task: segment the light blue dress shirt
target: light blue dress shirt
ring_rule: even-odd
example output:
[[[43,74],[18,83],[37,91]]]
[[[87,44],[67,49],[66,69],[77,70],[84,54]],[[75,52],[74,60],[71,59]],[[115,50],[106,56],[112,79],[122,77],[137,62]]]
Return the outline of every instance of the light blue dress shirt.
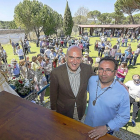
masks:
[[[112,84],[109,87],[107,91],[106,90],[105,92],[106,88],[101,89],[98,76],[91,76],[89,80],[88,85],[89,99],[89,103],[87,113],[85,120],[85,124],[86,124],[93,127],[106,125],[107,123],[109,127],[110,127],[112,131],[115,131],[120,130],[118,129],[122,127],[129,121],[130,117],[130,105],[129,94],[128,92],[123,85],[121,85],[118,81],[114,80]],[[97,98],[98,96],[98,95],[102,94],[97,100],[95,106],[93,106],[93,101],[95,100],[96,96],[96,90],[97,92]],[[98,87],[98,91],[97,89],[97,85],[100,85]],[[98,83],[99,81],[99,84]]]
[[[18,64],[16,64],[14,69],[12,69],[12,74],[13,76],[21,74],[20,73],[20,69]]]

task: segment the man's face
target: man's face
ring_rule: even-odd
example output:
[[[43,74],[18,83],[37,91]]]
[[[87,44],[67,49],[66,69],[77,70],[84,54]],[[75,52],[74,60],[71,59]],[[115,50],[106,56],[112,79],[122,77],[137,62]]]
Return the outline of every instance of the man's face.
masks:
[[[116,76],[116,71],[114,71],[114,67],[115,67],[114,63],[111,61],[102,61],[99,66],[98,71],[98,75],[101,83],[109,86],[113,81],[114,79],[115,74]]]
[[[70,68],[70,70],[74,72],[79,68],[82,58],[82,53],[80,49],[77,49],[73,48],[69,50],[66,56],[66,60],[69,68]]]
[[[135,84],[139,84],[140,82],[140,77],[138,75],[134,75],[133,78],[133,80]]]

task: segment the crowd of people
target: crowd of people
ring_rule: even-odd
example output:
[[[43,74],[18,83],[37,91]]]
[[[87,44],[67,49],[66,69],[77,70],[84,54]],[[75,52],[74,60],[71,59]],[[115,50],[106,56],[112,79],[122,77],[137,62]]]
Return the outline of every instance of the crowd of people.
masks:
[[[50,97],[51,109],[57,112],[74,119],[81,121],[85,113],[87,102],[87,90],[89,93],[89,103],[86,116],[85,123],[90,126],[95,127],[95,129],[89,132],[89,137],[97,139],[101,137],[107,133],[111,134],[115,131],[122,127],[129,121],[130,117],[130,108],[133,103],[132,126],[136,126],[135,120],[138,115],[140,104],[140,76],[136,73],[132,78],[132,80],[127,82],[124,85],[123,83],[128,72],[128,65],[136,65],[137,59],[140,53],[140,44],[139,42],[135,51],[129,42],[128,44],[128,35],[119,36],[117,39],[116,45],[112,46],[111,41],[111,37],[109,42],[107,36],[102,34],[100,37],[100,40],[96,40],[94,48],[89,49],[90,43],[90,39],[87,35],[79,39],[66,37],[67,38],[55,38],[51,39],[47,38],[40,40],[40,53],[36,56],[29,57],[25,55],[31,52],[30,49],[29,41],[25,40],[22,48],[17,42],[16,46],[12,41],[13,53],[19,55],[19,65],[16,59],[11,60],[9,75],[12,76],[17,77],[21,76],[28,79],[33,79],[35,83],[35,90],[39,91],[46,85],[50,82]],[[1,58],[0,65],[2,70],[3,63],[7,63],[6,57],[7,55],[5,50],[1,46]],[[94,49],[99,52],[94,64],[92,57],[89,56],[90,49]],[[43,103],[44,100],[45,90],[40,93],[40,101]],[[127,47],[123,53],[120,48],[124,46],[124,42],[126,43]],[[68,48],[66,54],[63,52],[63,48]],[[127,43],[123,40],[127,38]]]

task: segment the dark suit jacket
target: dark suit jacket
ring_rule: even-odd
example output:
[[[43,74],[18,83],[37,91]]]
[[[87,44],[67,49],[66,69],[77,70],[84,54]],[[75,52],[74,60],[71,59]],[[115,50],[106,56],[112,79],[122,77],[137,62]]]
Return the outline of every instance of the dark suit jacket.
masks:
[[[52,110],[56,110],[57,112],[69,117],[73,118],[74,109],[75,103],[76,102],[78,114],[79,119],[83,119],[82,118],[85,112],[86,106],[87,95],[86,88],[87,90],[88,79],[93,75],[93,71],[91,66],[86,64],[81,63],[80,66],[81,70],[80,75],[80,86],[79,91],[77,95],[77,97],[75,97],[72,91],[69,80],[66,64],[64,64],[56,68],[51,72],[50,81],[50,94],[51,108]]]

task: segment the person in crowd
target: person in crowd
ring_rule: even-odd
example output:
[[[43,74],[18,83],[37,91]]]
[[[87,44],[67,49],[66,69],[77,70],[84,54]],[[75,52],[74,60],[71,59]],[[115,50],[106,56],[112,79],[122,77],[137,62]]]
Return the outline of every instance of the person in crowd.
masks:
[[[105,49],[103,53],[105,57],[108,56],[110,56],[110,49],[107,47],[105,47]]]
[[[133,57],[132,50],[133,49],[126,49],[125,52],[125,57],[127,64],[129,60],[129,65],[131,65]]]
[[[110,34],[110,41],[112,41],[112,36],[114,35]]]
[[[126,36],[124,40],[125,46],[126,48],[127,46],[127,44],[128,40]]]
[[[131,80],[125,83],[125,84],[128,88],[129,89],[130,103],[130,108],[132,105],[133,104],[132,120],[132,126],[134,127],[136,126],[136,122],[135,122],[137,115],[138,117],[138,113],[140,106],[140,75],[136,74],[132,76],[132,79],[134,80]]]
[[[115,59],[117,62],[119,64],[121,60],[121,54],[122,56],[121,52],[121,48],[120,50],[119,48],[115,54]]]
[[[117,45],[115,45],[114,45],[112,50],[111,48],[110,54],[114,59],[115,57],[115,55],[117,51]]]
[[[120,47],[121,37],[118,37],[117,42]]]
[[[124,47],[124,44],[125,38],[122,38],[122,42],[121,46]]]
[[[43,66],[45,62],[43,61],[43,57],[42,56],[38,56],[37,59],[39,63],[39,64],[43,69]]]
[[[45,49],[43,45],[41,48],[40,46],[40,54],[43,55],[44,55]]]
[[[27,45],[26,40],[25,38],[23,45],[24,49],[24,53],[27,54],[28,54],[28,43]]]
[[[98,50],[98,40],[96,40],[94,48],[94,50]]]
[[[100,57],[98,57],[95,59],[95,63],[93,67],[93,71],[97,76],[98,72],[98,68],[100,60]]]
[[[136,63],[138,55],[139,57],[140,51],[140,45],[137,45],[137,48],[135,52],[134,51],[134,55],[132,65],[134,66]]]
[[[97,76],[91,76],[89,80],[87,89],[89,93],[89,103],[85,120],[85,124],[95,128],[88,133],[90,138],[94,138],[96,140],[105,135],[106,133],[113,134],[114,131],[117,131],[122,127],[129,121],[130,117],[130,105],[129,94],[126,88],[120,83],[114,79],[114,78],[116,74],[118,65],[114,58],[110,57],[105,57],[101,59],[99,63],[98,74]]]
[[[31,53],[30,47],[31,49],[31,47],[29,43],[28,39],[25,40],[27,45],[28,51],[28,53]]]
[[[0,52],[1,57],[3,62],[6,63],[7,63],[7,54],[5,50],[4,51],[3,47],[1,47]]]
[[[21,76],[20,75],[20,69],[18,64],[17,63],[16,59],[14,57],[11,61],[11,65],[14,67],[11,69],[11,72],[12,76],[17,77]]]
[[[26,58],[26,62],[30,62],[30,61],[29,58],[30,60],[29,56],[25,56]]]
[[[105,45],[103,41],[102,41],[98,43],[98,56],[102,57],[103,51],[104,53]]]
[[[20,47],[19,45],[18,48],[16,51],[17,55],[18,55],[19,59],[20,60],[24,59],[24,55],[23,51]]]
[[[64,38],[64,46],[66,49],[67,45],[67,40],[68,39]]]
[[[82,55],[84,51],[83,43],[81,41],[79,44],[79,47],[82,51]]]
[[[31,62],[26,62],[25,67],[26,65],[26,79],[33,80],[34,80],[35,72],[32,68],[31,70]],[[28,71],[27,69],[28,67]]]
[[[53,63],[53,61],[56,57],[57,54],[56,53],[53,48],[52,50],[51,48],[50,59],[50,61],[51,59]]]
[[[14,42],[11,42],[12,47],[13,51],[13,54],[16,55],[16,46]]]
[[[85,64],[90,64],[92,67],[93,61],[92,57],[89,57],[89,53],[87,52],[85,52],[84,56],[83,61],[87,63]]]
[[[126,62],[122,62],[120,66],[118,68],[116,75],[116,79],[122,82],[123,83],[128,72],[127,63]]]
[[[50,57],[51,50],[50,50],[48,46],[47,47],[47,48],[44,53],[44,55],[47,55],[45,56]]]
[[[82,53],[81,49],[77,46],[75,46],[75,45],[68,48],[66,58],[66,64],[59,66],[59,67],[52,70],[50,78],[50,97],[51,109],[53,110],[57,110],[55,111],[71,118],[73,118],[77,120],[81,120],[85,112],[86,106],[87,95],[86,91],[88,79],[89,79],[91,75],[93,75],[92,67],[89,65],[81,63],[82,61]]]
[[[65,57],[61,57],[61,59],[59,63],[58,62],[58,66],[60,66],[66,63]]]
[[[126,62],[125,55],[125,53],[122,53],[120,61],[120,63],[125,62]]]
[[[139,42],[140,38],[140,33],[137,37],[137,44]]]
[[[37,91],[39,91],[43,89],[43,86],[44,88],[47,84],[46,77],[45,79],[44,71],[41,69],[37,69],[37,74],[36,72],[34,79],[36,87],[35,85],[36,92]],[[40,100],[41,104],[44,103],[44,98],[46,90],[46,89],[42,91],[39,95]]]
[[[27,67],[25,65],[25,60],[23,59],[19,61],[20,73],[20,75],[24,78],[26,78],[26,73]]]
[[[59,49],[59,46],[57,42],[56,43],[54,48],[56,53],[58,53]]]
[[[69,47],[72,45],[72,40],[70,38],[68,41]]]
[[[65,55],[62,48],[60,48],[58,53],[56,57],[57,59],[58,57],[58,62],[60,62],[61,58],[64,57],[65,57]]]
[[[45,72],[45,76],[47,81],[48,84],[50,80],[50,74],[52,70],[52,63],[49,62],[49,58],[46,58],[45,61],[44,65],[43,63],[43,68]]]
[[[38,61],[36,56],[32,56],[32,58],[31,69],[33,69],[35,71],[38,69],[42,68],[40,67],[40,63]]]

